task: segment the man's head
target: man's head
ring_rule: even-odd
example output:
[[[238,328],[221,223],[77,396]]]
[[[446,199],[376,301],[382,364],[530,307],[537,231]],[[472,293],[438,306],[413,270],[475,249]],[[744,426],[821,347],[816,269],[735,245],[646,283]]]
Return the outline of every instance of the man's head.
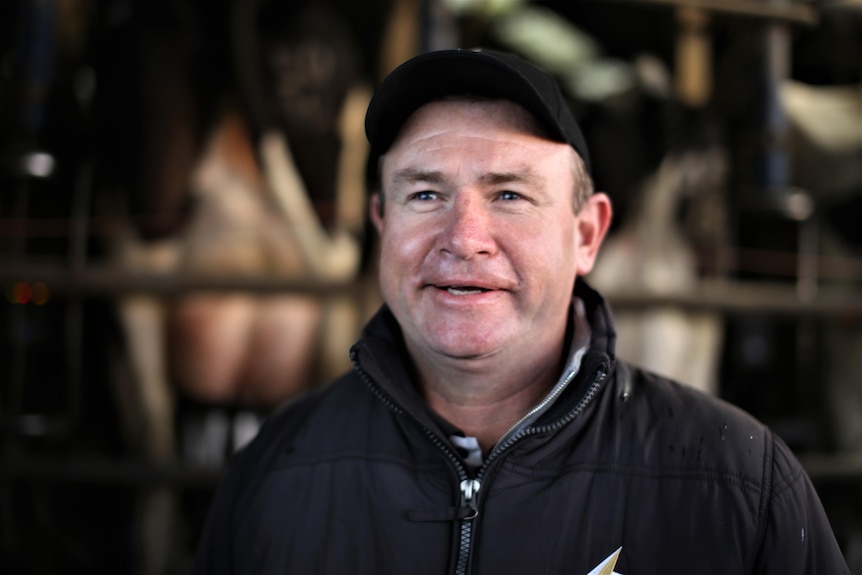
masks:
[[[440,56],[424,55],[404,65],[382,84],[369,109],[365,125],[375,153],[383,155],[380,164],[381,192],[388,208],[383,214],[380,194],[374,197],[371,216],[381,236],[380,280],[383,296],[403,329],[407,345],[416,362],[432,369],[436,361],[483,360],[508,351],[529,359],[546,353],[559,358],[566,328],[567,312],[576,275],[588,273],[610,220],[610,203],[603,194],[592,194],[573,210],[572,194],[580,174],[586,174],[586,147],[568,110],[537,116],[537,106],[556,109],[546,103],[548,87],[535,91],[536,102],[525,101],[524,93],[533,82],[510,64],[501,64],[499,56],[478,56],[473,52],[452,51]],[[488,80],[487,67],[494,69],[502,93],[496,94],[488,83],[480,83],[474,95],[467,87],[461,57],[468,59],[473,75]],[[394,97],[407,77],[427,86],[431,94],[410,93],[410,106]],[[433,67],[448,61],[428,79],[422,73],[422,61]],[[507,65],[508,72],[495,69]]]

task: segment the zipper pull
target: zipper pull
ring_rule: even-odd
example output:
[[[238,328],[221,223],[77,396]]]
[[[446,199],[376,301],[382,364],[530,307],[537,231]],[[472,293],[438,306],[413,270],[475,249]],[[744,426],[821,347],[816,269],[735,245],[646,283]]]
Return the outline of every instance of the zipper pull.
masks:
[[[461,500],[461,507],[464,508],[469,509],[469,514],[461,519],[465,520],[471,520],[478,516],[477,497],[481,484],[478,479],[467,479],[460,482]]]

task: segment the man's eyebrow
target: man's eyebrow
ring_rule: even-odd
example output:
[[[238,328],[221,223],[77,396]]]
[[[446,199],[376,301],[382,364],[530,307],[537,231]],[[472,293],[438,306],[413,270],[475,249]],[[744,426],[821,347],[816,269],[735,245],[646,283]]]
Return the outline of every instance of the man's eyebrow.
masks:
[[[545,181],[530,170],[526,170],[514,172],[495,172],[484,174],[478,179],[481,184],[490,186],[516,182],[521,182],[529,184],[538,184]],[[390,180],[395,183],[402,182],[411,183],[420,182],[439,183],[445,181],[445,177],[442,171],[432,171],[413,168],[405,168],[394,173]]]
[[[540,184],[545,180],[529,170],[517,171],[519,172],[488,173],[481,176],[479,181],[483,184],[492,186],[510,183]]]
[[[431,171],[412,168],[405,168],[394,172],[390,180],[394,183],[411,183],[420,182],[439,183],[444,181],[444,174],[440,171]]]

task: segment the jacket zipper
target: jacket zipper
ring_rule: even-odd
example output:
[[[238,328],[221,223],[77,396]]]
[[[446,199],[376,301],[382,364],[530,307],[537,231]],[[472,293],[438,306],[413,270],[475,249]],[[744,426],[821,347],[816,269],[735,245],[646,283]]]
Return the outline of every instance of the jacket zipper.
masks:
[[[467,575],[468,562],[472,545],[472,541],[474,520],[478,515],[478,493],[482,483],[476,478],[461,481],[460,485],[461,499],[461,507],[470,510],[470,514],[461,519],[459,550],[455,571],[456,575]]]
[[[478,515],[478,493],[487,475],[488,470],[493,462],[514,445],[525,437],[541,433],[554,431],[566,425],[578,416],[592,399],[606,377],[607,372],[601,368],[597,373],[590,387],[577,406],[564,417],[551,424],[535,427],[526,427],[493,447],[474,479],[467,482],[461,481],[462,504],[474,511],[468,517],[462,520],[461,531],[461,543],[456,570],[456,575],[467,575],[468,563],[472,545],[473,521]]]
[[[525,437],[541,433],[552,432],[566,425],[578,416],[592,399],[607,376],[607,370],[601,367],[597,372],[589,388],[575,408],[558,420],[552,423],[541,426],[533,426],[522,429],[507,439],[505,434],[502,441],[494,446],[479,472],[478,478],[481,480],[488,465],[502,453],[509,449],[512,445]],[[514,426],[509,433],[516,428]]]
[[[459,548],[455,571],[455,575],[466,575],[469,555],[472,544],[473,521],[478,515],[478,503],[477,498],[481,483],[477,478],[471,478],[468,473],[458,454],[446,444],[431,430],[420,424],[419,426],[435,446],[443,452],[452,465],[458,475],[460,496],[460,507],[469,511],[463,518],[459,517],[461,523],[460,527]],[[372,391],[383,403],[397,414],[404,415],[404,410],[382,390],[359,364],[356,352],[351,349],[350,356],[354,367],[361,378]]]
[[[574,378],[577,374],[577,369],[568,371],[564,382],[555,386],[552,390],[542,401],[508,429],[501,437],[501,440],[497,443],[504,443],[519,430],[522,425],[537,413],[541,413],[551,403],[569,386]]]
[[[472,546],[474,521],[478,515],[478,495],[490,464],[516,443],[527,436],[556,430],[566,425],[578,416],[592,399],[607,376],[606,369],[599,369],[590,387],[576,407],[564,417],[551,424],[538,427],[528,427],[516,433],[493,448],[475,477],[470,478],[459,456],[432,431],[421,424],[419,425],[435,446],[441,449],[453,465],[459,477],[460,507],[468,511],[468,515],[461,519],[459,549],[454,575],[467,575]],[[355,352],[351,350],[350,357],[356,370],[375,395],[397,414],[404,414],[403,409],[399,406],[380,388],[360,365]]]

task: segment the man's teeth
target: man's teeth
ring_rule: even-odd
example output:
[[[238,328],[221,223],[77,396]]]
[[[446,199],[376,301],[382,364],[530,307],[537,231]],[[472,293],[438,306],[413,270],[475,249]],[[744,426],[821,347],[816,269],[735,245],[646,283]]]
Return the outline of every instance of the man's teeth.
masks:
[[[484,292],[489,290],[481,288],[470,287],[460,286],[451,286],[446,288],[449,293],[456,296],[465,295],[469,295],[476,294]]]

